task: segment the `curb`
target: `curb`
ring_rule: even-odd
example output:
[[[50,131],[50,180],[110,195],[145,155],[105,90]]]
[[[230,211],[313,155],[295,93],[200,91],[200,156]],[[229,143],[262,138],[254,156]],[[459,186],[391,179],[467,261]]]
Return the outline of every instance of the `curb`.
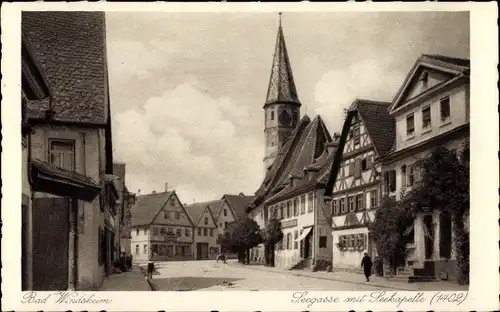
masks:
[[[150,279],[146,278],[146,281],[150,289],[150,291],[157,291],[157,287],[156,286]],[[146,277],[146,274],[145,270],[142,266],[138,266],[140,270],[144,277]]]
[[[353,284],[364,285],[372,285],[383,288],[394,290],[414,291],[416,290],[408,288],[402,287],[398,287],[398,288],[390,286],[384,285],[379,284],[371,282],[368,284],[365,282],[361,283],[361,282],[350,281],[339,279],[316,276],[312,276],[298,273],[291,273],[275,271],[256,268],[255,267],[239,265],[229,264],[227,264],[234,267],[238,267],[247,268],[252,270],[256,270],[265,272],[269,272],[277,274],[290,274],[296,276],[306,277],[324,280],[327,280],[340,282]]]

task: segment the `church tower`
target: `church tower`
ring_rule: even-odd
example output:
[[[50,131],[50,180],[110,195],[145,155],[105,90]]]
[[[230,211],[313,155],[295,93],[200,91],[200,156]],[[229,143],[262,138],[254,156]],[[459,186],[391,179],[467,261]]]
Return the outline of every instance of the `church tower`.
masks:
[[[291,134],[300,119],[300,108],[301,104],[298,98],[297,92],[292,73],[290,62],[287,51],[281,21],[281,13],[279,13],[279,24],[273,61],[266,100],[265,105],[263,106],[265,114],[265,146],[264,167],[266,171],[270,168],[280,148]]]

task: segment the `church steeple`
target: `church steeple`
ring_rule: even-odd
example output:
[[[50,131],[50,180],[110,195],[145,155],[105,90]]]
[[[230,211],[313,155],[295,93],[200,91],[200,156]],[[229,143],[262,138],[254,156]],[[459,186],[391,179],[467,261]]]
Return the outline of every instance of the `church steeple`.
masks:
[[[265,119],[265,151],[264,164],[265,170],[268,170],[272,165],[280,148],[286,141],[298,123],[300,116],[300,108],[301,104],[298,97],[285,42],[281,20],[281,14],[280,12],[278,31],[273,61],[266,100],[264,105]]]
[[[293,76],[286,46],[285,39],[281,22],[281,13],[279,13],[279,23],[272,68],[269,83],[265,105],[281,102],[282,103],[293,103],[300,106],[301,104],[298,98],[297,92]]]

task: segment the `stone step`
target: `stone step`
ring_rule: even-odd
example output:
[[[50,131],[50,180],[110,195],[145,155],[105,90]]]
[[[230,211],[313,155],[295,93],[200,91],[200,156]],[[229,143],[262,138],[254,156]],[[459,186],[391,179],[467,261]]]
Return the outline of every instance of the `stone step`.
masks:
[[[436,282],[439,280],[434,276],[410,276],[408,279],[408,283],[423,282]]]

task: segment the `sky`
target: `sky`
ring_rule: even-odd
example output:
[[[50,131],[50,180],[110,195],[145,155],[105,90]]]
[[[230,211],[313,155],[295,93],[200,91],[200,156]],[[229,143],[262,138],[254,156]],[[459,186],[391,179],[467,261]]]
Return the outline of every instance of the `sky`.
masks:
[[[150,13],[106,12],[107,46],[115,162],[126,162],[126,184],[129,191],[141,194],[164,191],[166,182],[170,191],[175,189],[183,203],[219,199],[224,194],[254,194],[264,177],[264,103],[267,90],[278,25],[277,13]],[[469,14],[464,12],[288,12],[282,15],[282,24],[292,69],[299,97],[302,103],[301,116],[307,115],[312,118],[320,113],[331,134],[341,131],[344,111],[356,98],[391,101],[417,58],[422,54],[439,54],[469,59]]]

